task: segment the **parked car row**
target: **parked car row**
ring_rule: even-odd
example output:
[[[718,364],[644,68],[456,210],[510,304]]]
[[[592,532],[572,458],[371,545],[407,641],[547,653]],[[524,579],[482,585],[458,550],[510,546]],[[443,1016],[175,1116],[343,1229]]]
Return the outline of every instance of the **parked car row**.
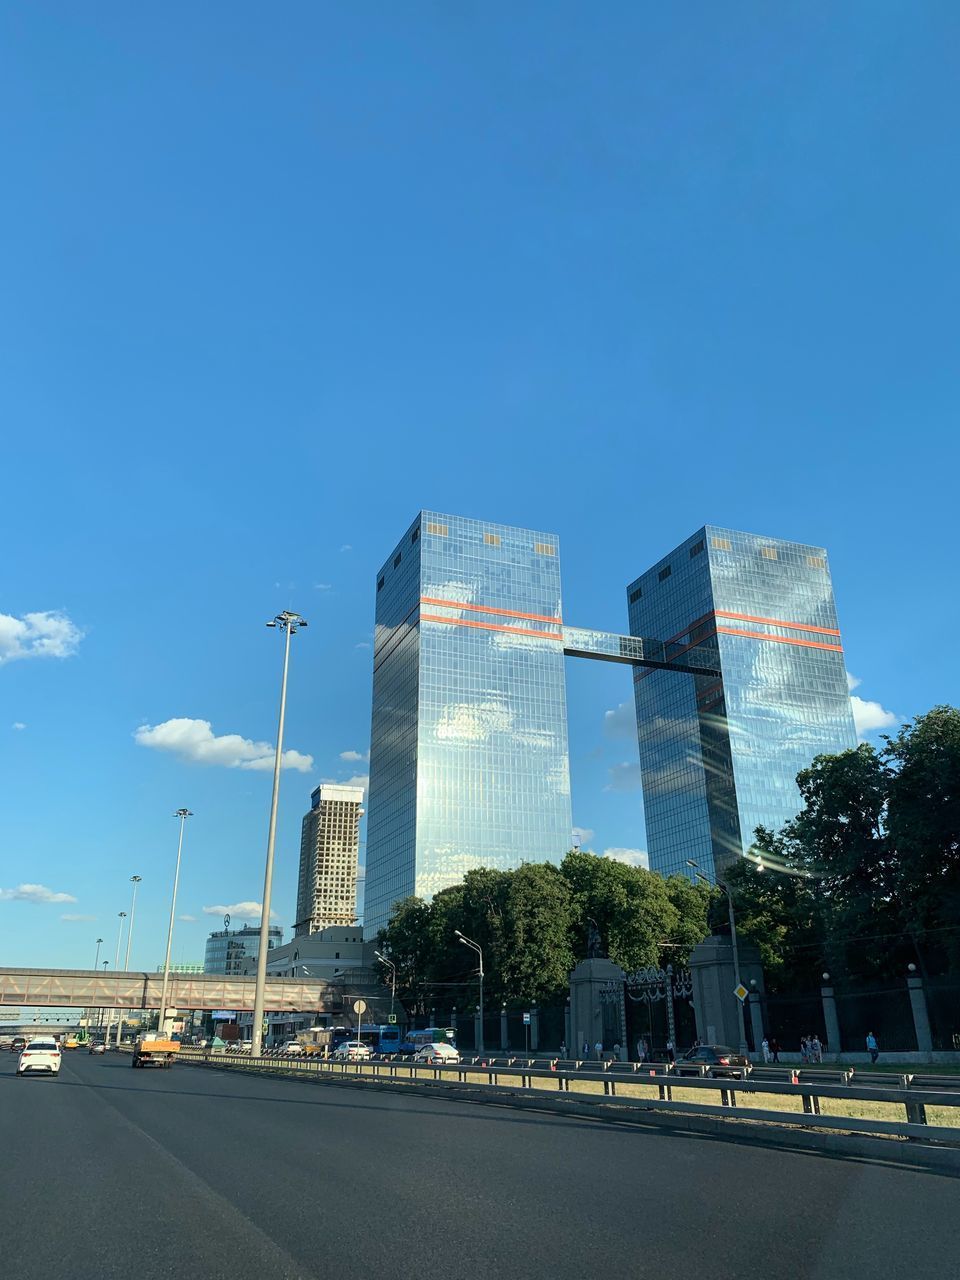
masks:
[[[460,1062],[460,1054],[454,1046],[444,1042],[432,1042],[419,1047],[412,1056],[412,1061],[439,1065],[456,1064]],[[335,1046],[329,1053],[330,1060],[339,1061],[367,1061],[385,1056],[374,1052],[367,1043],[356,1040],[346,1040]],[[324,1051],[316,1046],[303,1043],[297,1040],[290,1040],[263,1051],[262,1057],[283,1059],[313,1056]],[[249,1045],[244,1045],[238,1052],[249,1052]],[[396,1055],[385,1055],[392,1058]]]

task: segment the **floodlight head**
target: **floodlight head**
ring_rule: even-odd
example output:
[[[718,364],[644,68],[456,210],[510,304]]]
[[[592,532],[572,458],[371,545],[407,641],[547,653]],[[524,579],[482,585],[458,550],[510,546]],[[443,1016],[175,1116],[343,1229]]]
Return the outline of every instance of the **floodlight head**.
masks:
[[[275,628],[277,624],[275,620],[270,620],[265,623],[266,626],[270,628]]]
[[[454,936],[461,939],[463,938],[462,932],[458,929],[454,929]]]

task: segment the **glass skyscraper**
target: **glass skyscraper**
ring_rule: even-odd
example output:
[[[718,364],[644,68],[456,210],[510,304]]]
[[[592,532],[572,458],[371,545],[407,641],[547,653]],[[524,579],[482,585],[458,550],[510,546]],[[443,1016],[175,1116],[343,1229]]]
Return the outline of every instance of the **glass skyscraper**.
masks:
[[[633,673],[650,867],[663,874],[692,873],[685,860],[694,859],[708,875],[721,870],[752,845],[756,826],[779,827],[801,808],[795,777],[817,754],[837,752],[857,745],[827,555],[822,548],[705,526],[627,587],[630,634],[665,642],[668,661],[717,667],[718,675],[692,675],[636,666]]]
[[[377,575],[373,705],[366,873],[365,926],[368,937],[387,922],[393,905],[408,895],[429,896],[461,879],[471,867],[513,868],[523,861],[560,861],[572,842],[558,539],[555,535],[423,511],[397,545]]]

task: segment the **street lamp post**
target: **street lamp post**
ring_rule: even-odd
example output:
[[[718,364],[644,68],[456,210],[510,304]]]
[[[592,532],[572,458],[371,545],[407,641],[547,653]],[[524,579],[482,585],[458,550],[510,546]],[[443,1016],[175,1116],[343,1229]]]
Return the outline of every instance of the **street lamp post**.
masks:
[[[179,819],[179,830],[178,847],[172,896],[163,974],[158,1022],[158,1033],[162,1036],[165,1030],[167,1001],[169,984],[169,973],[173,932],[185,823],[187,818],[193,816],[187,808],[180,808],[172,815]]]
[[[102,936],[96,939],[96,948],[95,969],[99,968],[99,957],[100,947],[103,942]],[[103,1012],[102,1007],[98,1009],[97,1022],[98,1031],[102,1030]]]
[[[374,954],[382,963],[390,968],[391,972],[391,1000],[390,1011],[391,1023],[393,1019],[396,990],[396,977],[397,973],[396,964],[391,960],[386,957],[379,951],[375,951]]]
[[[483,955],[480,945],[469,939],[459,930],[455,930],[454,935],[460,942],[473,950],[477,953],[479,962],[478,976],[479,980],[479,1033],[477,1049],[478,1053],[482,1053],[484,1048],[484,1009],[483,996],[484,978]]]
[[[133,884],[131,909],[127,934],[127,944],[126,948],[124,970],[129,970],[135,913],[137,890],[142,877],[135,875],[129,878]],[[121,1010],[118,1020],[116,1039],[116,1045],[119,1049],[121,1038],[123,1019],[123,1010]]]
[[[260,939],[257,963],[251,1049],[254,1057],[259,1056],[262,1046],[262,1030],[271,900],[274,853],[284,726],[291,635],[308,624],[299,614],[284,610],[265,625],[272,628],[279,627],[285,636],[280,705],[266,861],[260,932]]]
[[[695,870],[697,878],[709,886],[719,887],[725,894],[727,901],[735,981],[738,988],[742,986],[737,935],[732,895],[727,884],[715,875],[713,882],[703,873],[695,861],[687,859],[687,864]],[[749,1051],[746,1038],[743,1002],[737,997],[737,1009],[740,1040],[739,1053],[746,1056]]]
[[[123,932],[123,923],[127,916],[126,912],[122,911],[118,913],[119,921],[119,925],[115,963],[115,973],[118,969]],[[114,1007],[111,1005],[109,1015],[108,1026],[105,1041],[108,1049],[113,1026],[113,1021]]]

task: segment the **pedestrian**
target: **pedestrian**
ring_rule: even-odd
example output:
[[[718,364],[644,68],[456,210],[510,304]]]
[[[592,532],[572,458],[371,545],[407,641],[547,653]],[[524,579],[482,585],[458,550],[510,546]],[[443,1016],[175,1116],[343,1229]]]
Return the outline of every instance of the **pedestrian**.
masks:
[[[771,1052],[769,1040],[764,1036],[761,1047],[763,1059],[765,1064],[769,1064],[771,1060]]]
[[[582,1047],[582,1058],[585,1060],[589,1058],[589,1043],[585,1040]]]
[[[671,1038],[666,1041],[666,1050],[667,1060],[671,1063],[675,1063],[675,1045],[673,1039]]]
[[[822,1063],[822,1045],[818,1036],[815,1033],[810,1042],[811,1058],[812,1062],[817,1064]]]
[[[772,1037],[769,1042],[770,1051],[772,1056],[772,1062],[778,1064],[780,1063],[779,1052],[780,1054],[780,1046],[777,1037]]]
[[[808,1063],[809,1051],[808,1039],[807,1036],[803,1036],[800,1043],[800,1049],[801,1063],[804,1064]]]
[[[603,1055],[603,1046],[602,1041],[598,1039],[594,1047],[595,1053],[598,1061],[602,1061]]]
[[[647,1057],[647,1045],[644,1039],[641,1038],[637,1043],[637,1054],[638,1062],[641,1066]]]
[[[567,1047],[565,1041],[561,1041],[559,1049],[559,1056],[561,1060],[566,1060],[567,1056]]]
[[[866,1037],[866,1046],[867,1050],[870,1054],[872,1064],[876,1064],[879,1054],[879,1047],[877,1039],[871,1030]]]

